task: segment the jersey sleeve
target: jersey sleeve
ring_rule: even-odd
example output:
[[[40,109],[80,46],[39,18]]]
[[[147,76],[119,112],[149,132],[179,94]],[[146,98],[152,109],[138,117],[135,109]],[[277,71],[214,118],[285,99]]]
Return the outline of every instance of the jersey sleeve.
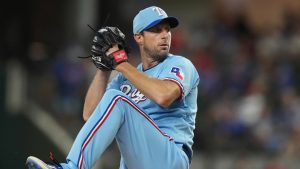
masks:
[[[172,81],[179,85],[179,88],[180,86],[182,92],[182,96],[185,96],[189,94],[192,89],[198,86],[199,82],[199,76],[197,71],[191,61],[183,57],[180,57],[176,56],[178,57],[172,59],[166,64],[165,64],[161,74],[160,73],[159,79]]]

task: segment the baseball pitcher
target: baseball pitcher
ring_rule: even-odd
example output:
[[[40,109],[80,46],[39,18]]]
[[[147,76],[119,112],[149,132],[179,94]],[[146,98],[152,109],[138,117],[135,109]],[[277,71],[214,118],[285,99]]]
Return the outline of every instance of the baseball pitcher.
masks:
[[[169,53],[171,42],[171,29],[177,27],[179,23],[177,18],[169,16],[160,7],[152,6],[139,11],[133,21],[133,36],[140,49],[141,62],[136,68],[128,62],[128,47],[125,40],[125,36],[117,27],[102,27],[94,36],[91,49],[91,60],[98,69],[91,83],[85,98],[83,117],[86,122],[80,131],[64,163],[59,163],[51,156],[54,164],[48,164],[33,156],[27,157],[26,166],[30,169],[90,169],[100,157],[115,138],[121,154],[120,169],[188,169],[192,159],[192,149],[197,107],[197,88],[199,81],[199,75],[191,62],[184,57]],[[116,70],[119,74],[108,84],[108,79],[112,70]]]

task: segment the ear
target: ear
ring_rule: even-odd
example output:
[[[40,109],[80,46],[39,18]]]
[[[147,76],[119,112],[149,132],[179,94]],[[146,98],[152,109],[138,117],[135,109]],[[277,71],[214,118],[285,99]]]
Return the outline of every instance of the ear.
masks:
[[[142,35],[138,33],[139,34],[134,34],[134,38],[137,44],[140,44],[142,41],[143,36]]]

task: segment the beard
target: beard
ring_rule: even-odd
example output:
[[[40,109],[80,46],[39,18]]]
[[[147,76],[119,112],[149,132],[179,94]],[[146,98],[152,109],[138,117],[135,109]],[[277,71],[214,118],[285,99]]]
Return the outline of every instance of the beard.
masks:
[[[152,49],[146,46],[144,46],[144,50],[146,54],[147,52],[147,54],[153,61],[153,62],[157,61],[160,62],[164,60],[167,56],[169,52],[169,50],[158,50]]]

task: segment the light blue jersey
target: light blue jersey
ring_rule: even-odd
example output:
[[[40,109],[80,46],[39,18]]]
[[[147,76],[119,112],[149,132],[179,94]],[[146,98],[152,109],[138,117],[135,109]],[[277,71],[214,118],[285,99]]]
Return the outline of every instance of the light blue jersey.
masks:
[[[151,77],[164,80],[169,80],[174,82],[178,84],[182,91],[182,97],[178,99],[168,108],[163,108],[153,101],[147,98],[130,83],[132,82],[129,81],[120,73],[115,77],[109,85],[107,89],[115,89],[120,90],[130,97],[140,107],[153,119],[160,129],[173,138],[177,142],[181,143],[186,144],[191,148],[193,143],[193,131],[195,127],[195,120],[197,109],[197,88],[199,81],[199,76],[193,64],[187,59],[181,56],[180,56],[170,54],[164,61],[153,67],[147,70],[143,70],[142,64],[138,64],[137,69]]]
[[[193,135],[193,131],[195,127],[195,120],[197,109],[197,88],[199,81],[198,73],[192,63],[187,59],[183,57],[169,54],[167,58],[157,65],[147,70],[143,70],[140,64],[137,69],[154,78],[173,81],[182,89],[182,96],[176,100],[167,108],[163,108],[145,96],[129,81],[120,73],[110,82],[104,95],[96,108],[77,136],[73,145],[67,158],[67,163],[62,163],[63,169],[90,169],[115,138],[121,154],[120,169],[188,169],[190,165],[192,153]]]

